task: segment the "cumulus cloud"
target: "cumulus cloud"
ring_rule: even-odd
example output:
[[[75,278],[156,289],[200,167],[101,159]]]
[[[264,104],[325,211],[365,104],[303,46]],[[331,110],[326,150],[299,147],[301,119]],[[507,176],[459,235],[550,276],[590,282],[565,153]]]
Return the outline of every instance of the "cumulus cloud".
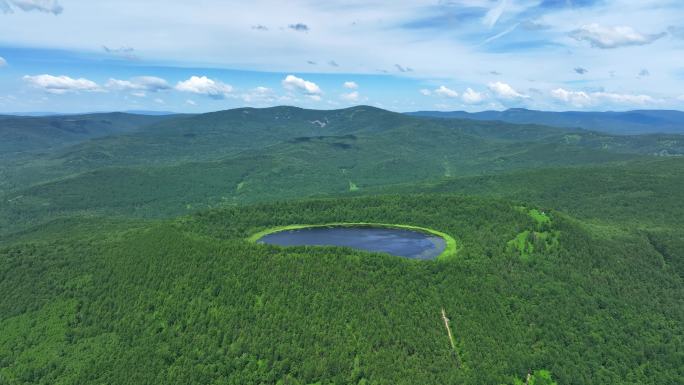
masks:
[[[467,104],[479,104],[483,102],[486,96],[482,93],[477,92],[470,88],[467,88],[465,92],[463,93],[462,98],[463,102]]]
[[[3,67],[7,66],[8,64],[6,60],[2,57],[0,57],[0,68]]]
[[[358,91],[352,91],[354,92],[345,93],[341,94],[340,97],[342,99],[349,102],[354,102],[358,101],[360,96]]]
[[[182,92],[186,92],[208,96],[214,99],[222,99],[233,91],[233,87],[232,86],[204,76],[192,76],[185,81],[181,81],[176,84],[175,89]]]
[[[357,83],[353,81],[346,81],[348,82],[344,82],[343,87],[349,89],[358,89],[358,87],[359,87]]]
[[[651,34],[643,34],[628,26],[617,26],[611,27],[605,26],[595,23],[583,26],[571,32],[570,36],[579,41],[586,41],[590,43],[592,47],[604,49],[610,49],[627,46],[644,45],[649,44],[665,36],[665,33]]]
[[[420,89],[419,91],[422,95],[427,96],[429,96],[433,93],[428,89]]]
[[[574,72],[576,72],[578,74],[583,75],[589,72],[588,70],[582,67],[576,67],[575,69],[574,67]]]
[[[601,92],[596,92],[574,91],[559,88],[551,91],[551,96],[558,101],[577,107],[586,107],[605,103],[609,104],[626,105],[645,105],[657,102],[654,98],[648,95],[624,94]]]
[[[586,92],[580,91],[572,91],[566,90],[562,88],[559,88],[551,91],[551,96],[557,100],[570,104],[577,107],[584,107],[590,105],[592,102],[591,98]]]
[[[96,82],[83,78],[76,79],[66,76],[55,76],[46,74],[32,76],[28,75],[23,77],[23,80],[35,88],[41,89],[49,93],[56,94],[64,94],[70,92],[80,92],[78,91],[91,92],[100,91],[101,89]]]
[[[288,90],[301,92],[315,100],[320,100],[320,97],[316,98],[316,97],[323,93],[318,85],[314,83],[292,75],[287,75],[285,79],[282,82],[283,87]]]
[[[294,24],[291,24],[287,27],[295,31],[302,32],[307,32],[310,30],[308,26],[308,25],[302,23],[298,23]]]
[[[499,82],[493,82],[488,84],[489,90],[499,99],[507,100],[526,99],[530,97],[520,93],[507,83]]]
[[[55,15],[60,15],[63,11],[63,7],[59,4],[57,0],[0,0],[0,9],[5,13],[12,13],[15,8],[26,12],[35,11],[54,14]]]
[[[434,90],[434,94],[440,96],[440,97],[455,98],[459,96],[458,92],[454,90],[450,89],[443,85],[438,88]]]
[[[122,80],[110,78],[106,84],[106,87],[114,90],[129,91],[144,91],[155,92],[170,89],[171,87],[169,83],[164,79],[152,76],[142,76],[140,77],[136,77],[129,80]]]

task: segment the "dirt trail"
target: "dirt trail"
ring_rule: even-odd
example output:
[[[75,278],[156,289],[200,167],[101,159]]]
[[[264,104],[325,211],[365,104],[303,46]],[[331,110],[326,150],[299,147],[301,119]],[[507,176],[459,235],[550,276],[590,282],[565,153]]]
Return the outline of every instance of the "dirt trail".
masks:
[[[446,313],[444,308],[442,308],[441,311],[441,316],[447,330],[448,336],[450,343],[458,364],[460,367],[460,358],[457,351],[455,342],[451,329],[450,324],[450,320],[447,318]]]

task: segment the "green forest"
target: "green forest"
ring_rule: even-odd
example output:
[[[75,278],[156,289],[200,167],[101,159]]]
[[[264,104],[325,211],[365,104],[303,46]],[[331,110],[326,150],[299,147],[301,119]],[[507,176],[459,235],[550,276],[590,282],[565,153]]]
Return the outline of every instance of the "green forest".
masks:
[[[0,174],[0,384],[280,384],[312,384],[681,385],[684,372],[684,137],[671,134],[621,135],[571,128],[408,116],[365,106],[320,112],[287,107],[231,110],[208,114],[126,119],[126,115],[83,116],[80,128],[119,127],[103,134],[51,137],[45,125],[61,124],[46,118],[21,122],[32,135],[54,145],[26,146],[26,138],[6,137]],[[431,229],[453,236],[459,248],[453,259],[422,261],[340,247],[282,247],[249,242],[252,235],[281,225],[331,223],[392,223]],[[453,334],[452,346],[443,316]]]

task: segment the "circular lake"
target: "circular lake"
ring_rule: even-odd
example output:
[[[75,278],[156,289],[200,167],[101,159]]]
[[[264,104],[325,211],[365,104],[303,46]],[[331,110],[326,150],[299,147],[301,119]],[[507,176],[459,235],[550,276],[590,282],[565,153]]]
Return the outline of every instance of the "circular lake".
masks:
[[[260,238],[257,242],[262,243],[281,246],[335,246],[348,247],[373,252],[381,252],[408,258],[424,260],[433,259],[440,255],[445,250],[446,242],[442,237],[418,231],[396,228],[362,227],[309,227],[300,229],[280,231],[268,234]]]

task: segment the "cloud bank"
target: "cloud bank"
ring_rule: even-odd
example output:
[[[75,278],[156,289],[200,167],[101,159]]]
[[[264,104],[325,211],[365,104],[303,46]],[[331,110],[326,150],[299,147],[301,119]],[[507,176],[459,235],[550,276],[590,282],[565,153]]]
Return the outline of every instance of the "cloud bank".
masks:
[[[100,91],[101,89],[96,82],[83,78],[76,79],[66,76],[55,76],[46,74],[32,76],[28,75],[23,77],[23,80],[35,88],[41,89],[49,93],[56,94],[62,94],[70,92],[80,92],[78,91],[91,92]]]

